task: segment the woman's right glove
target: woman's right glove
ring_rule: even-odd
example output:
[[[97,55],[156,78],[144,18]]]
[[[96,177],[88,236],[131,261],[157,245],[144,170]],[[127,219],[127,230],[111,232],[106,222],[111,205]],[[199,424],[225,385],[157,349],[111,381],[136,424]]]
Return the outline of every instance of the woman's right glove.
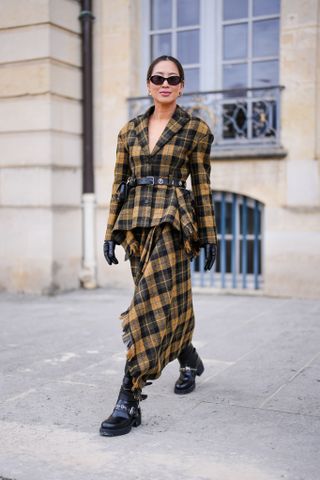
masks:
[[[117,264],[119,263],[115,255],[115,250],[116,242],[115,242],[112,240],[105,240],[104,242],[103,249],[105,258],[108,264],[111,265],[112,263]]]

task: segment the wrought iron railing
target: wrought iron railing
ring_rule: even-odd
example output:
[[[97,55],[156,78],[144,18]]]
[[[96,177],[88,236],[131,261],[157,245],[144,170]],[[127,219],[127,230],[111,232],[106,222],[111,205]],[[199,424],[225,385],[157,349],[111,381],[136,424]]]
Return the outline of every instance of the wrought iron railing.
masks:
[[[253,146],[280,146],[280,98],[282,86],[272,86],[263,88],[252,88],[242,89],[186,93],[180,98],[178,103],[192,114],[198,116],[207,122],[215,135],[215,152],[217,148],[225,149]],[[128,99],[129,105],[129,113],[130,119],[142,113],[151,105],[151,97],[136,97]]]

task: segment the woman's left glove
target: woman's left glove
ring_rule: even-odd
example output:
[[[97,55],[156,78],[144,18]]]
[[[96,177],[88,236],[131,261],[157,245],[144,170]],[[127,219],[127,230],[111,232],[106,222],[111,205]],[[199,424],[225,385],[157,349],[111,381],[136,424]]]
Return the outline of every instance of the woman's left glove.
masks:
[[[217,250],[217,246],[216,244],[212,244],[208,243],[204,245],[205,253],[205,263],[204,270],[210,270],[215,262]]]
[[[108,264],[111,265],[112,263],[117,264],[119,263],[115,255],[115,250],[116,242],[115,242],[112,240],[105,240],[104,242],[103,249],[105,258]]]

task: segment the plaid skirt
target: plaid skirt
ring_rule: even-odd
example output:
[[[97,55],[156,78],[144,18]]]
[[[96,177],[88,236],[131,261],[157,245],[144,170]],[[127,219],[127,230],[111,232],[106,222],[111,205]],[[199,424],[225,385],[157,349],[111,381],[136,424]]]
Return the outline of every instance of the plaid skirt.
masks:
[[[128,308],[120,315],[123,331],[123,340],[127,348],[127,366],[133,379],[133,390],[141,391],[147,380],[158,378],[166,365],[177,358],[182,349],[191,342],[194,329],[194,315],[192,297],[190,267],[190,259],[185,250],[181,232],[176,229],[169,223],[163,223],[152,227],[139,227],[127,232],[122,244],[126,251],[126,258],[129,258],[134,284],[134,295]]]

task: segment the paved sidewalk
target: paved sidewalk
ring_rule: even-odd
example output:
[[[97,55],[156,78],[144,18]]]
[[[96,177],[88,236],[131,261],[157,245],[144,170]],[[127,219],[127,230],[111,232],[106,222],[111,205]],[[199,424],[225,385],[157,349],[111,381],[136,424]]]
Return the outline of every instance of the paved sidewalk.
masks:
[[[143,390],[149,397],[142,404],[142,426],[123,437],[103,438],[98,435],[99,423],[111,413],[119,388],[125,359],[119,314],[127,308],[132,294],[130,290],[99,290],[90,292],[79,291],[52,297],[44,297],[0,295],[1,322],[0,367],[1,374],[0,437],[0,477],[18,480],[159,480],[282,480],[320,480],[320,301],[200,294],[193,294],[197,325],[194,342],[205,364],[205,372],[197,381],[196,391],[182,398],[174,394],[173,386],[178,374],[178,365],[176,361],[167,366],[160,378]]]

